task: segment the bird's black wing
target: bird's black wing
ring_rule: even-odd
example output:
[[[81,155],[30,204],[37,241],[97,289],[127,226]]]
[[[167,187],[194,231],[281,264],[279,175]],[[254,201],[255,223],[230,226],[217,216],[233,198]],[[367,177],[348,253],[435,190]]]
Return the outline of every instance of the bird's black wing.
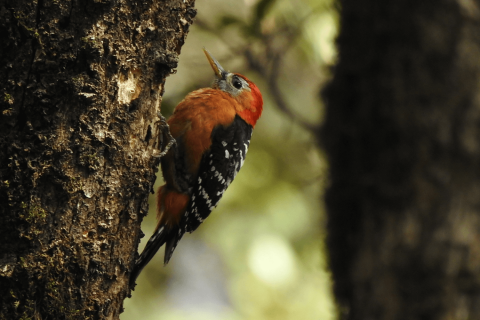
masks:
[[[185,232],[193,232],[207,218],[210,213],[217,205],[223,194],[233,180],[245,161],[245,157],[249,146],[253,128],[237,115],[231,125],[225,127],[220,125],[215,128],[212,133],[212,141],[210,149],[203,156],[199,168],[198,174],[187,209],[182,219],[184,222],[179,225],[186,226]]]

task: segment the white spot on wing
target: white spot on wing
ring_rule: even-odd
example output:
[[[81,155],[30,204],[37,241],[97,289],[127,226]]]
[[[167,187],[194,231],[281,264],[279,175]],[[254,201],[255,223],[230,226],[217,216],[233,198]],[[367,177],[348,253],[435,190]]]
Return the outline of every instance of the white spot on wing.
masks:
[[[200,187],[200,189],[199,187],[200,193],[205,200],[209,200],[209,196],[206,192],[204,188]]]
[[[245,160],[245,158],[243,154],[242,150],[240,150],[240,156],[241,160],[240,165],[240,169],[243,165]]]
[[[227,150],[225,150],[225,158],[227,158],[228,160],[229,156],[229,151]]]

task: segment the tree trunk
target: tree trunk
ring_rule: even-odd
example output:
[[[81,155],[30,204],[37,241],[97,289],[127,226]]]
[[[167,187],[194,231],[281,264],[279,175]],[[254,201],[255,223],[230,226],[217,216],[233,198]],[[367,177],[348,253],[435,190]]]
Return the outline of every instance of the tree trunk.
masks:
[[[147,198],[155,179],[159,158],[155,157],[162,145],[158,115],[165,79],[177,65],[178,56],[195,13],[193,0],[138,1],[126,0],[0,0],[0,200],[0,319],[118,319],[124,298],[129,294],[128,279],[141,235],[140,223],[148,208]]]
[[[339,61],[332,81],[324,92],[328,107],[326,122],[322,136],[329,157],[331,169],[331,185],[326,195],[328,214],[328,246],[335,285],[334,289],[344,319],[480,319],[480,49],[480,3],[476,1],[398,1],[342,0],[341,5],[341,31],[338,39]]]

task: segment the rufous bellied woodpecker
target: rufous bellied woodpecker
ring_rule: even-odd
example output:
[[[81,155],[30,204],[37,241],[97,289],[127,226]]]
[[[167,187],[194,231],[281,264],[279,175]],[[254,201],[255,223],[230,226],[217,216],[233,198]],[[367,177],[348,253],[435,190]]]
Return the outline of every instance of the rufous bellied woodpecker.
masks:
[[[253,130],[263,111],[263,99],[258,87],[242,74],[226,72],[205,48],[205,54],[215,74],[215,78],[211,88],[204,88],[191,92],[176,107],[173,114],[167,121],[171,134],[176,142],[161,160],[162,172],[166,183],[157,190],[157,211],[158,225],[142,253],[136,261],[129,282],[134,285],[136,278],[162,245],[166,243],[164,263],[168,263],[179,241],[186,232],[194,232],[217,205],[222,196],[244,163]]]

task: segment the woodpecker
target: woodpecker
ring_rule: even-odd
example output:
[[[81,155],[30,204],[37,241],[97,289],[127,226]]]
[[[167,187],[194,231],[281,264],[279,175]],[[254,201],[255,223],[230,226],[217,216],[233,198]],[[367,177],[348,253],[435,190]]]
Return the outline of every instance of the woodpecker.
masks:
[[[258,87],[243,75],[225,71],[219,63],[205,48],[205,54],[215,74],[215,78],[211,88],[204,88],[191,92],[176,107],[173,114],[167,121],[172,136],[176,141],[161,160],[162,172],[166,183],[157,190],[157,213],[158,225],[142,253],[136,261],[129,282],[133,285],[140,272],[153,257],[161,246],[165,244],[164,264],[168,263],[179,241],[185,233],[195,231],[217,205],[222,196],[244,163],[253,130],[263,111],[263,99]]]

